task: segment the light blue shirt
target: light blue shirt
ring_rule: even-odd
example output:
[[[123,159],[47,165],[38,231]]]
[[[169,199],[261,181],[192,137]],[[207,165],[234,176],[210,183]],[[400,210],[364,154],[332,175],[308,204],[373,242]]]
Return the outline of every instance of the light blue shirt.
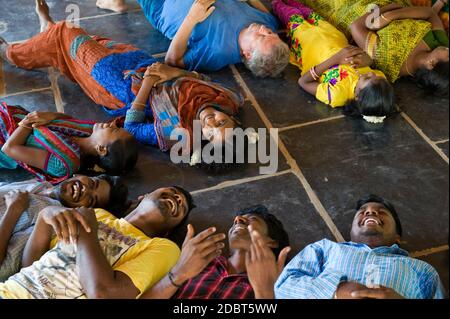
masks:
[[[261,11],[252,7],[246,3],[238,0],[221,0],[215,2],[215,11],[204,21],[195,27],[188,42],[188,48],[184,58],[185,67],[190,70],[209,71],[216,71],[228,65],[241,62],[241,57],[238,39],[240,32],[246,27],[253,23],[257,23],[265,25],[276,32],[278,25],[276,18],[270,14]],[[194,0],[139,0],[145,14],[152,24],[169,39],[173,39],[193,4]]]
[[[438,274],[432,266],[423,261],[409,257],[407,252],[396,245],[389,247],[379,247],[372,249],[368,245],[353,243],[338,243],[325,239],[307,246],[295,257],[289,263],[285,268],[275,284],[275,294],[277,299],[328,299],[332,298],[340,282],[349,281],[356,282],[370,287],[381,286],[391,288],[404,297],[410,299],[429,299],[433,298],[440,299],[444,298],[444,291]]]

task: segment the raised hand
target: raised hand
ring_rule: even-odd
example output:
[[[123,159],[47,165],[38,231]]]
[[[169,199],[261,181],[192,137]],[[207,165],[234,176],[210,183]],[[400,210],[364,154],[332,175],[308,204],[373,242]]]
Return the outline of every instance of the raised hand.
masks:
[[[246,268],[250,283],[255,293],[255,298],[274,299],[274,286],[277,279],[283,270],[290,247],[285,247],[280,253],[277,261],[272,249],[268,246],[260,234],[256,230],[252,230],[250,225],[250,231],[252,242],[249,250],[246,254]]]
[[[174,280],[177,284],[181,284],[190,279],[196,276],[215,258],[221,254],[225,244],[222,242],[226,237],[224,233],[215,234],[217,228],[213,227],[209,228],[203,231],[194,237],[194,230],[193,226],[189,224],[187,233],[182,248],[180,257],[176,265],[173,267],[172,272],[174,276]]]

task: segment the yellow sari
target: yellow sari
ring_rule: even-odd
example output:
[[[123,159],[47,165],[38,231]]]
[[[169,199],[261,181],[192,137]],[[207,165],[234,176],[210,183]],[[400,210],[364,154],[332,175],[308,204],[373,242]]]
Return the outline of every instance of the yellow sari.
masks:
[[[401,67],[407,59],[409,55],[431,29],[431,24],[427,21],[411,19],[395,20],[374,34],[376,38],[376,43],[372,58],[374,59],[376,68],[382,71],[387,77],[392,82],[396,81],[399,77]],[[375,4],[381,7],[393,3],[398,3],[406,6],[410,5],[408,0],[304,0],[298,1],[307,5],[343,32],[349,38],[351,38],[350,27],[351,23],[368,12],[367,8],[371,4]]]

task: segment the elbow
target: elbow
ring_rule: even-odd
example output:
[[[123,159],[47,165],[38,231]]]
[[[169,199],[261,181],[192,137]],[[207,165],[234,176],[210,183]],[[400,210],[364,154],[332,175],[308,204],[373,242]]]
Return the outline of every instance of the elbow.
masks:
[[[183,58],[177,58],[173,56],[168,53],[165,58],[165,64],[175,67],[184,68]]]
[[[2,146],[1,150],[3,153],[11,157],[12,157],[12,148],[8,141]]]

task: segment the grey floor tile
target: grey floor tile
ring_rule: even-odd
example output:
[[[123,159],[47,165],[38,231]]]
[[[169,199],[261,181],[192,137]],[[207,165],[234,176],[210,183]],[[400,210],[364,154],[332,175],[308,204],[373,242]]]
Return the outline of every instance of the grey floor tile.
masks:
[[[358,198],[366,193],[374,193],[385,197],[394,203],[402,221],[405,232],[403,245],[408,249],[417,250],[448,243],[448,166],[435,152],[408,124],[399,117],[388,121],[381,127],[376,128],[371,124],[356,120],[341,119],[289,131],[283,132],[282,137],[291,153],[295,158],[306,177],[344,236],[348,236],[354,212],[353,208]]]

